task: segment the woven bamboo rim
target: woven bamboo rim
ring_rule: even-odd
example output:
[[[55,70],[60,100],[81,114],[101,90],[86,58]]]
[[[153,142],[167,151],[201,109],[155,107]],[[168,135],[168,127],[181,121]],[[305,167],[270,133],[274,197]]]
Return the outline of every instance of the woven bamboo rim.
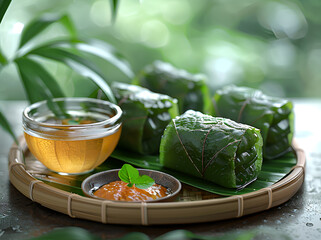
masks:
[[[297,156],[297,163],[286,177],[269,187],[250,193],[207,200],[184,202],[154,203],[136,203],[104,201],[81,196],[58,189],[48,185],[36,179],[29,173],[25,169],[22,153],[28,150],[24,137],[20,137],[19,142],[20,149],[16,144],[12,145],[9,155],[9,177],[11,182],[20,192],[33,201],[53,210],[69,215],[70,217],[90,220],[104,223],[121,224],[147,225],[168,224],[180,224],[206,222],[237,218],[246,215],[260,212],[279,205],[287,201],[298,191],[304,181],[305,157],[304,152],[294,140],[292,146]]]

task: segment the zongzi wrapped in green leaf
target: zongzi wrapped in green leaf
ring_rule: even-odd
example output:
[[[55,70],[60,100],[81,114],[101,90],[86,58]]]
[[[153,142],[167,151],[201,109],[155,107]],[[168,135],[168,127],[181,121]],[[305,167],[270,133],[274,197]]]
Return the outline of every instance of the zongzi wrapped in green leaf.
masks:
[[[123,111],[122,128],[122,133],[118,145],[122,148],[137,152],[143,154],[158,154],[161,137],[165,128],[172,118],[178,115],[177,100],[166,95],[154,93],[145,88],[134,85],[114,82],[111,87],[114,94],[119,105]]]
[[[228,188],[238,188],[248,184],[256,179],[261,169],[262,163],[262,137],[259,130],[253,127],[243,124],[237,123],[228,119],[212,117],[195,111],[190,110],[172,120],[166,128],[161,140],[160,151],[160,162],[167,168],[175,170],[191,175],[202,178]]]
[[[263,139],[263,154],[265,158],[270,159],[276,158],[290,151],[294,128],[293,123],[294,119],[293,110],[292,112],[293,106],[291,102],[287,100],[268,96],[264,94],[259,90],[246,87],[238,87],[231,85],[233,86],[228,86],[216,92],[213,101],[213,115],[232,119],[232,120],[250,125],[260,129]]]
[[[171,64],[159,61],[155,61],[154,63],[145,67],[145,68],[137,78],[135,84],[137,84],[147,88],[152,91],[168,95],[177,99],[178,101],[180,113],[182,113],[190,109],[199,111],[204,112],[208,112],[210,108],[210,98],[208,89],[206,83],[205,84],[206,78],[203,74],[191,74],[184,70],[175,68]]]

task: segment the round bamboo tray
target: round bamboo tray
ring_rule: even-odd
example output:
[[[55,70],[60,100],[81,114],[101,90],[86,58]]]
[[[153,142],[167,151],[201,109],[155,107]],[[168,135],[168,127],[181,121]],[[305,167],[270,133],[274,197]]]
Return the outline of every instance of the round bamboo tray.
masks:
[[[26,169],[23,156],[28,150],[25,140],[22,136],[19,140],[19,147],[15,144],[11,147],[9,155],[9,175],[11,183],[24,195],[34,201],[48,208],[68,215],[74,218],[80,218],[104,223],[121,224],[147,225],[168,224],[178,224],[195,223],[215,221],[236,218],[263,211],[281,204],[287,201],[298,191],[304,181],[305,155],[303,150],[299,148],[294,140],[292,145],[297,157],[297,162],[288,175],[281,180],[269,187],[253,192],[241,195],[237,195],[228,197],[221,197],[217,196],[213,199],[204,200],[160,203],[136,203],[104,201],[85,197],[58,189],[48,185],[32,176]]]

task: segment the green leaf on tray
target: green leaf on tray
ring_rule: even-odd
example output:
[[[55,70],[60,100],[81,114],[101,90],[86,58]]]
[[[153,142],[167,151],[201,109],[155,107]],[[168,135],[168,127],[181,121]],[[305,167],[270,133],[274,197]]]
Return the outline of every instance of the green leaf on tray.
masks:
[[[182,182],[200,189],[213,193],[225,196],[237,195],[242,194],[249,193],[269,186],[275,183],[280,180],[289,173],[291,169],[296,163],[296,157],[294,153],[289,153],[286,155],[277,159],[263,161],[262,169],[256,181],[248,185],[242,189],[235,189],[225,188],[212,183],[203,179],[190,176],[186,174],[171,170],[165,168],[160,164],[158,156],[144,156],[130,152],[124,152],[119,150],[115,150],[112,155],[113,158],[119,159],[123,161],[139,167],[161,171],[169,174],[177,178]]]
[[[262,169],[257,180],[240,190],[225,188],[199,178],[189,176],[179,172],[166,169],[159,163],[158,156],[149,156],[151,155],[144,156],[129,152],[124,152],[119,150],[115,150],[110,158],[94,170],[91,174],[98,172],[114,169],[120,169],[125,162],[143,168],[161,171],[169,174],[175,177],[184,183],[206,191],[224,196],[229,196],[249,193],[270,186],[280,180],[288,174],[293,166],[296,164],[296,157],[294,153],[289,153],[281,158],[263,161]],[[90,175],[70,176],[61,176],[54,173],[47,174],[33,175],[38,179],[44,181],[48,184],[54,184],[54,186],[60,189],[82,195],[81,190],[81,184],[84,179]]]
[[[81,189],[78,187],[65,184],[64,184],[60,182],[59,183],[47,180],[42,178],[39,178],[35,177],[40,180],[41,180],[48,185],[59,189],[67,192],[71,192],[76,194],[84,196],[84,195]]]

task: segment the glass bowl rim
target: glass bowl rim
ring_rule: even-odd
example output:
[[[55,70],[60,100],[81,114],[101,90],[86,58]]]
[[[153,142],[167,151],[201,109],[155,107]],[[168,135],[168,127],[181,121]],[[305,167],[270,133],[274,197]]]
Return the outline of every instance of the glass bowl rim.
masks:
[[[64,97],[62,98],[56,98],[50,99],[55,102],[62,101],[90,102],[104,104],[111,108],[109,109],[115,110],[116,114],[113,116],[105,120],[93,123],[85,124],[73,125],[69,125],[57,124],[40,122],[29,116],[30,111],[37,108],[42,105],[46,104],[47,100],[40,101],[32,104],[26,107],[23,112],[23,118],[29,122],[31,122],[43,127],[55,127],[76,128],[84,128],[102,126],[112,124],[112,125],[116,123],[120,118],[122,116],[122,112],[121,108],[117,105],[111,102],[104,100],[92,98],[80,97]]]

